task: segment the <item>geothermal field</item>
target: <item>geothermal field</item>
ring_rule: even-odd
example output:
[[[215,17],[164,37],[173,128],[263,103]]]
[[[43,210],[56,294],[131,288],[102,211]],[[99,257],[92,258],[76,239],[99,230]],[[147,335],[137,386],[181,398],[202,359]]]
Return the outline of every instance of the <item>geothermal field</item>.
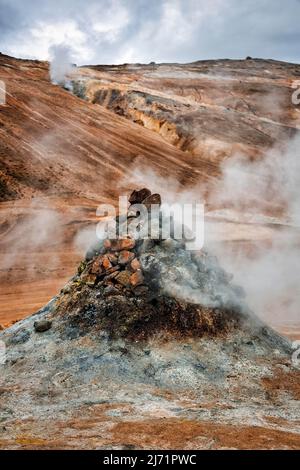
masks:
[[[24,60],[0,53],[0,81],[5,84],[5,100],[0,109],[0,449],[90,449],[107,450],[164,449],[300,449],[300,292],[299,288],[300,266],[300,107],[293,97],[300,84],[300,64],[250,58],[243,60],[205,60],[182,64],[177,63],[74,66],[63,67],[58,57],[52,61]],[[202,204],[204,245],[191,248],[185,222],[172,213],[169,234],[164,233],[166,217],[163,204]],[[98,208],[117,207],[113,217]],[[125,201],[122,211],[118,208],[120,195]],[[99,222],[107,231],[99,236]],[[107,227],[117,229],[112,236]],[[129,225],[136,230],[123,232]]]

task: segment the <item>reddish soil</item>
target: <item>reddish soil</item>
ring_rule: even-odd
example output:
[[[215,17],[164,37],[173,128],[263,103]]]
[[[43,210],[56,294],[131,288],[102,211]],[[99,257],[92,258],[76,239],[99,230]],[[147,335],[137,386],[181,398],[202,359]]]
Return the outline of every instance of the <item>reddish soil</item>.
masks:
[[[164,448],[169,449],[193,449],[197,448],[222,449],[279,449],[299,449],[300,443],[300,435],[289,432],[280,431],[257,426],[241,426],[225,425],[220,423],[202,422],[197,422],[189,420],[169,419],[160,419],[141,423],[137,422],[127,422],[116,425],[112,430],[114,441],[119,444],[126,442],[127,445],[140,446],[142,442],[143,448],[159,448],[164,442]]]

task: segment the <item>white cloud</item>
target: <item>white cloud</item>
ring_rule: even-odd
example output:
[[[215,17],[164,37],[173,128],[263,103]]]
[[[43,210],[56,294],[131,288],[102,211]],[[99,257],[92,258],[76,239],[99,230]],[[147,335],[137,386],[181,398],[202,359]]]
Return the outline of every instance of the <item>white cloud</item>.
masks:
[[[93,56],[93,49],[90,47],[87,34],[80,30],[76,22],[71,20],[71,21],[48,23],[42,21],[37,23],[33,28],[29,29],[28,34],[23,39],[17,35],[15,39],[15,43],[10,43],[10,48],[12,55],[36,58],[42,58],[46,60],[50,60],[49,53],[50,48],[57,44],[65,44],[71,46],[75,58],[80,61],[81,60],[85,61],[91,59]]]
[[[123,31],[129,23],[130,19],[129,11],[121,4],[117,2],[113,2],[110,9],[102,11],[98,16],[98,18],[92,24],[92,28],[95,33],[100,35],[100,38],[106,41],[113,42],[117,41]]]
[[[243,58],[247,55],[285,60],[300,61],[299,49],[300,33],[298,19],[300,15],[300,0],[289,0],[282,9],[282,0],[245,0],[241,2],[237,0],[106,0],[61,0],[57,2],[46,0],[39,2],[32,0],[0,0],[0,33],[1,51],[15,56],[48,59],[48,50],[52,45],[62,43],[74,50],[76,54],[75,62],[79,64],[88,63],[103,63],[164,61],[185,62],[202,59],[227,57],[232,58]]]

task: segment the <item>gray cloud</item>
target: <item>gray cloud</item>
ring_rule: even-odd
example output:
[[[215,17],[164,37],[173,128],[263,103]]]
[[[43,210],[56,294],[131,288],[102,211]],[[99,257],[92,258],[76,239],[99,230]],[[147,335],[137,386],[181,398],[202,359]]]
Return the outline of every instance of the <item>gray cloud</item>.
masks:
[[[49,48],[54,45],[63,44],[71,48],[78,64],[96,63],[148,62],[153,60],[159,62],[187,62],[200,59],[219,58],[243,58],[248,55],[256,57],[271,58],[295,62],[300,62],[300,32],[299,28],[300,0],[251,0],[154,0],[150,2],[146,0],[44,0],[0,0],[0,50],[4,53],[21,57],[44,59],[49,59]]]

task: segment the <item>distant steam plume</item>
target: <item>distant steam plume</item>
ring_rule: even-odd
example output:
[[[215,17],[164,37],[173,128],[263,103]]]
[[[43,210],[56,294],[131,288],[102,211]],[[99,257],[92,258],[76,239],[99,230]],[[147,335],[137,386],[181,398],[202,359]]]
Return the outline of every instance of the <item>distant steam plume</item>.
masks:
[[[72,64],[73,60],[72,49],[63,44],[53,46],[49,49],[50,61],[50,76],[52,83],[59,85],[72,90],[72,86],[69,75],[74,69],[76,67]]]

